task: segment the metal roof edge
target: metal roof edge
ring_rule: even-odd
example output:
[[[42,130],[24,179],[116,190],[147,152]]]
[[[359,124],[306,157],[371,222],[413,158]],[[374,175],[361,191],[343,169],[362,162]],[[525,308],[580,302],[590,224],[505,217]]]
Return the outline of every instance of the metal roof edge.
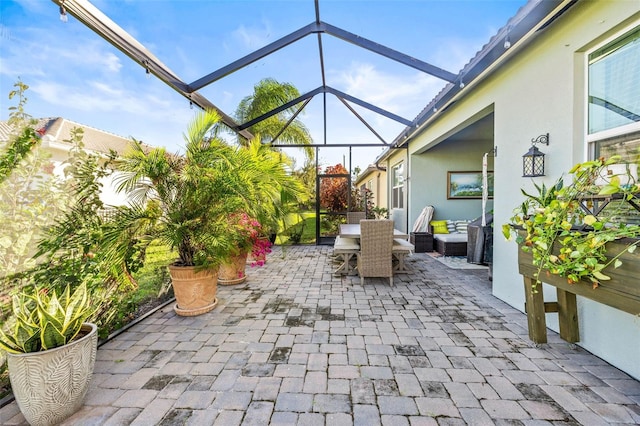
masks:
[[[386,168],[379,166],[376,164],[370,164],[369,166],[356,177],[355,183],[356,185],[362,181],[364,177],[371,173],[376,172],[386,172]]]

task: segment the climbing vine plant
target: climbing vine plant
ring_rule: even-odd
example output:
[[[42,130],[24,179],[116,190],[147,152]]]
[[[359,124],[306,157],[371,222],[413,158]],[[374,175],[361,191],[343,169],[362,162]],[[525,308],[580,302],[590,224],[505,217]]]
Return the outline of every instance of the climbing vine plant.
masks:
[[[625,250],[611,258],[606,255],[607,243],[625,238],[640,238],[640,226],[617,221],[614,216],[606,213],[625,206],[640,191],[640,187],[628,167],[623,175],[614,175],[607,179],[604,184],[597,185],[599,178],[606,176],[609,166],[620,163],[620,157],[614,156],[608,159],[602,158],[577,164],[570,171],[571,183],[565,186],[563,177],[550,187],[534,184],[538,194],[530,194],[522,190],[525,200],[515,211],[508,224],[503,225],[503,234],[508,240],[515,239],[523,251],[532,253],[533,263],[537,268],[536,279],[539,284],[543,279],[543,271],[565,277],[570,284],[576,283],[582,280],[589,282],[596,288],[600,283],[611,279],[605,270],[609,267],[618,268],[622,263],[620,256],[625,252],[634,252],[640,240],[633,240],[628,243]],[[593,195],[603,196],[616,194],[615,198],[603,213],[596,216],[589,214],[581,207],[581,203]]]

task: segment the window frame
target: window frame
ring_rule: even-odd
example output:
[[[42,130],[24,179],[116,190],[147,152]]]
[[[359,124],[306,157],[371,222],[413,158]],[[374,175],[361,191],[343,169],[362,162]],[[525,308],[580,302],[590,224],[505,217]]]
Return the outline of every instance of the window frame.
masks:
[[[404,209],[404,188],[405,184],[404,169],[404,162],[402,161],[392,166],[391,181],[392,179],[391,192],[391,207],[394,209]]]
[[[640,29],[640,21],[635,21],[585,52],[584,59],[584,67],[586,77],[584,83],[584,98],[585,110],[584,131],[587,153],[588,158],[594,159],[598,150],[597,146],[598,142],[608,141],[618,137],[623,138],[629,135],[640,131],[640,122],[630,123],[620,126],[591,133],[589,133],[590,107],[589,103],[590,65],[589,56],[611,43],[621,39]]]

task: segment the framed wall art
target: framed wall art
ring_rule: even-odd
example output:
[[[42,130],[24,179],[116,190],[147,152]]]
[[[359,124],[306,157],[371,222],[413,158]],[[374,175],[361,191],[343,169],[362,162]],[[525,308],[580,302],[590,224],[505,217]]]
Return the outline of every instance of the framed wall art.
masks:
[[[449,171],[447,174],[447,199],[482,199],[482,171]],[[491,171],[487,173],[488,191],[488,197],[493,199],[494,176],[493,172]]]

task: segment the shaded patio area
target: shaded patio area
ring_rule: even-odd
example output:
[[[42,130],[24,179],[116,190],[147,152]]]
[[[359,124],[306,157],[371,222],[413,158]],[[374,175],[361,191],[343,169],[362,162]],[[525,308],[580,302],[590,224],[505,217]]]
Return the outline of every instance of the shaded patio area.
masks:
[[[386,279],[367,279],[363,289],[357,276],[333,276],[332,248],[323,246],[276,247],[263,268],[248,268],[248,282],[239,286],[218,288],[219,304],[215,311],[196,317],[178,317],[168,305],[99,348],[92,383],[83,408],[64,423],[70,425],[281,425],[474,424],[640,424],[640,382],[580,348],[571,346],[550,331],[548,344],[536,347],[528,340],[525,315],[492,296],[486,270],[451,269],[424,253],[414,254],[406,261],[413,272],[394,276],[395,287],[390,287]],[[26,424],[15,402],[0,409],[0,425]]]

